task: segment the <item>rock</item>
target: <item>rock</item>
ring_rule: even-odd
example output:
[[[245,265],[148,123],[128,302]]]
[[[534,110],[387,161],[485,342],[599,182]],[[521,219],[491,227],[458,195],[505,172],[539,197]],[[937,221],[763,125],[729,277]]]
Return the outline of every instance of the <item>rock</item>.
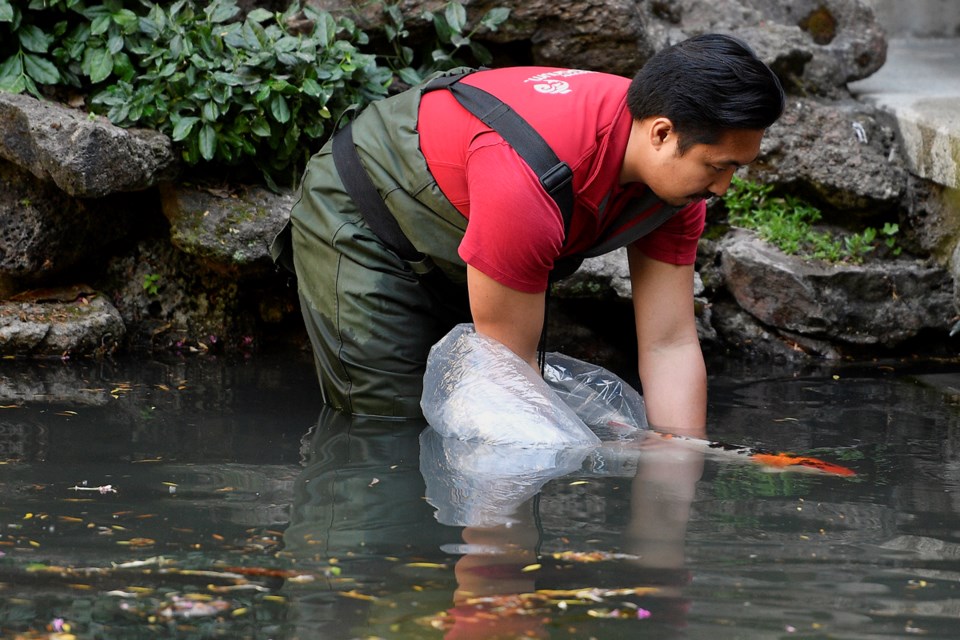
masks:
[[[765,134],[758,161],[749,167],[748,174],[825,205],[824,217],[830,217],[830,208],[845,212],[875,215],[890,211],[898,206],[905,192],[908,174],[900,159],[894,131],[875,108],[849,100],[825,103],[809,99],[790,98],[784,116]]]
[[[559,296],[571,298],[582,297],[605,297],[612,294],[627,300],[631,300],[631,285],[626,251],[620,250],[599,256],[586,259],[574,274],[554,284],[554,290]]]
[[[80,295],[74,300],[66,302],[53,298],[40,298],[30,301],[10,301],[0,302],[0,354],[39,357],[47,356],[54,357],[95,355],[99,356],[112,354],[121,343],[125,332],[124,325],[119,313],[104,296],[92,291],[87,295]]]
[[[68,194],[79,197],[94,198],[114,193],[140,190],[155,185],[159,180],[172,177],[177,169],[171,140],[157,131],[118,128],[103,118],[91,118],[81,112],[57,103],[41,101],[29,96],[0,92],[0,156],[32,173],[41,180],[51,181]]]
[[[285,289],[280,276],[261,285],[254,279],[241,279],[217,269],[212,269],[179,251],[165,238],[145,239],[127,252],[116,256],[108,263],[106,276],[97,285],[112,296],[127,328],[128,337],[127,346],[136,349],[170,349],[188,351],[244,351],[251,348],[257,335],[257,322],[274,320],[260,316],[271,311],[264,306],[284,304],[280,298]],[[294,313],[298,307],[288,302],[284,313]],[[289,291],[295,301],[295,286]]]
[[[831,96],[846,95],[846,83],[867,77],[879,69],[886,60],[886,38],[869,5],[862,0],[796,0],[786,3],[775,0],[682,0],[672,4],[673,22],[679,23],[667,31],[670,41],[677,41],[687,36],[707,32],[724,32],[741,37],[777,72],[788,91],[801,94]]]
[[[555,2],[548,0],[503,0],[495,5],[511,9],[510,19],[495,32],[477,32],[470,39],[497,45],[509,64],[530,64],[599,70],[632,77],[653,53],[668,44],[708,30],[730,33],[746,39],[764,60],[771,64],[789,87],[814,95],[834,95],[845,92],[847,82],[867,77],[882,66],[886,58],[886,39],[870,7],[862,0],[796,0],[787,4],[773,0],[622,0]],[[323,10],[356,18],[361,27],[369,30],[383,21],[383,14],[372,4],[358,11],[350,0],[312,0],[309,4]],[[442,13],[444,0],[404,0],[398,6],[407,18],[407,27],[427,41],[432,27],[415,18],[425,10]],[[473,25],[491,5],[477,0],[463,1]]]
[[[161,188],[164,214],[170,223],[171,241],[182,252],[197,259],[209,268],[228,272],[250,274],[256,272],[263,273],[273,271],[274,266],[269,253],[269,243],[288,218],[296,196],[289,192],[277,194],[258,186],[234,186],[222,189],[181,184],[177,185],[167,183]]]
[[[507,59],[496,66],[527,64],[602,70],[631,77],[654,51],[647,35],[648,13],[639,8],[637,2],[626,0],[606,0],[601,2],[581,0],[559,3],[548,0],[502,0],[493,4],[476,0],[465,0],[461,2],[468,11],[468,25],[476,25],[485,12],[493,6],[510,9],[510,19],[493,32],[482,29],[471,36],[471,40],[483,43]],[[429,42],[435,38],[432,24],[419,18],[426,11],[443,14],[447,0],[403,0],[397,4],[406,19],[406,26],[413,38]],[[358,7],[350,0],[308,0],[307,4],[336,15],[345,15],[356,20],[361,28],[371,31],[383,22],[384,16],[378,5],[368,4]]]
[[[51,184],[43,181],[9,163],[0,160],[0,274],[11,280],[10,289],[16,289],[16,281],[30,283],[42,281],[63,273],[97,254],[110,243],[122,238],[130,229],[133,218],[130,214],[129,196],[115,196],[98,200],[81,200],[71,197]]]
[[[953,316],[953,281],[943,269],[907,260],[888,260],[860,265],[837,265],[785,255],[750,232],[734,232],[721,241],[721,267],[727,288],[740,306],[766,326],[814,339],[856,345],[895,346],[927,329],[946,331]]]

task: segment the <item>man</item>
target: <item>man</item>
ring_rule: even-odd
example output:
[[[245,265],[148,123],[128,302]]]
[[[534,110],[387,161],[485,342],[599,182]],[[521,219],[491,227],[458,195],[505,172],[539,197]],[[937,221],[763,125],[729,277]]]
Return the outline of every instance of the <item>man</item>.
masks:
[[[756,159],[763,133],[782,113],[785,95],[775,75],[744,43],[728,36],[704,34],[670,47],[655,55],[633,79],[579,70],[522,67],[480,71],[465,76],[457,83],[484,90],[512,108],[569,168],[572,208],[545,174],[540,176],[500,132],[468,112],[446,86],[417,87],[369,106],[307,165],[300,200],[291,213],[293,256],[305,320],[314,351],[324,402],[347,412],[363,415],[417,417],[428,349],[457,322],[472,321],[479,333],[495,338],[535,367],[549,279],[571,260],[627,245],[635,311],[640,377],[652,427],[702,436],[706,418],[706,374],[695,326],[692,291],[697,241],[704,227],[705,198],[724,194],[736,169]],[[345,158],[352,152],[360,159],[352,172]],[[382,229],[384,222],[399,228],[394,233]],[[466,289],[468,303],[453,291]]]

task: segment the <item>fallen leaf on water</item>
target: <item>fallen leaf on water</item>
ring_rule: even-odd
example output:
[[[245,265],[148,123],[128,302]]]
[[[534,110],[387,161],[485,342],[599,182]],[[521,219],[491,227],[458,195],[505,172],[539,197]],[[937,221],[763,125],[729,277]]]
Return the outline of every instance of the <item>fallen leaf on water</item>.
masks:
[[[598,551],[585,552],[569,551],[552,553],[552,555],[555,559],[575,562],[584,562],[584,563],[614,560],[637,560],[638,556],[627,554]]]
[[[156,541],[149,538],[137,537],[129,540],[123,541],[117,541],[116,544],[121,545],[136,547],[145,547],[154,545]]]
[[[367,601],[374,601],[378,599],[376,597],[358,592],[355,589],[350,591],[344,591],[338,592],[338,595],[355,599]]]
[[[444,564],[427,562],[412,562],[404,565],[404,566],[416,568],[427,568],[446,569],[448,565]]]
[[[538,563],[534,563],[526,566],[521,569],[522,572],[530,572],[540,570],[542,567],[542,565]]]

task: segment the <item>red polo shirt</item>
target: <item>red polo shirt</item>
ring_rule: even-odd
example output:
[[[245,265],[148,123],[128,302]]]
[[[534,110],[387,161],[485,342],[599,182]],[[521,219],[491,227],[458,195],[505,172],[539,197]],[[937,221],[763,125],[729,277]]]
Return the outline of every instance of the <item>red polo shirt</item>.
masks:
[[[625,102],[629,79],[614,75],[577,70],[536,67],[515,67],[474,73],[461,81],[482,88],[507,103],[539,132],[561,160],[573,169],[574,209],[568,235],[564,237],[562,217],[557,206],[522,158],[493,130],[462,108],[447,90],[436,90],[423,95],[418,124],[422,151],[441,190],[469,222],[458,252],[464,261],[500,283],[516,290],[533,293],[545,291],[554,260],[590,249],[629,199],[647,189],[643,184],[619,185],[619,176],[632,120]],[[701,201],[687,206],[637,243],[647,256],[673,264],[693,264],[705,217],[705,204]],[[640,219],[655,211],[640,213]]]

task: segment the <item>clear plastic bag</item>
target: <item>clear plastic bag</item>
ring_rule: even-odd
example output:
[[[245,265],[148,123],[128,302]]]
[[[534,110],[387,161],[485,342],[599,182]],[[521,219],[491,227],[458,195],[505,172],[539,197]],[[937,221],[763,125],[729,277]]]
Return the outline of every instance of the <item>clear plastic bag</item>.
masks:
[[[524,447],[594,447],[601,441],[528,364],[499,342],[475,332],[472,324],[459,324],[432,348],[427,361],[421,407],[428,422],[442,436],[490,444]]]
[[[603,368],[557,353],[548,353],[544,377],[501,343],[475,332],[472,324],[460,324],[432,348],[427,362],[421,407],[428,422],[441,436],[488,444],[539,448],[594,447],[603,439],[647,427],[642,397],[620,378]]]
[[[537,494],[546,483],[552,479],[564,476],[580,469],[590,450],[582,448],[537,448],[496,445],[441,436],[433,427],[429,427],[420,434],[420,470],[425,482],[427,502],[436,509],[435,517],[440,523],[453,526],[490,527],[511,524],[520,508]]]
[[[590,429],[604,441],[614,438],[619,438],[635,430],[648,428],[643,397],[625,381],[606,369],[560,353],[552,352],[545,355],[544,380]]]

